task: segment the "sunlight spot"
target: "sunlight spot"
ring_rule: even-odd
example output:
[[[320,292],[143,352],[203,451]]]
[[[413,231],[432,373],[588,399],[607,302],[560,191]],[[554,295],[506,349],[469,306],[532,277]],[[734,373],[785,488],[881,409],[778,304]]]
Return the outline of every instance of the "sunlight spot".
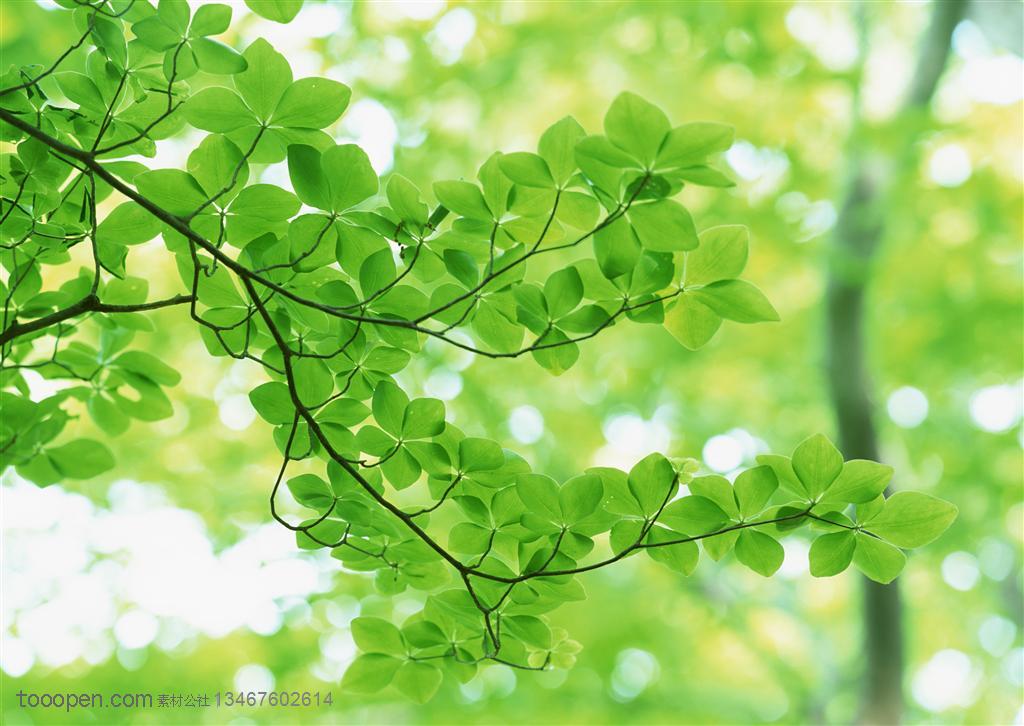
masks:
[[[737,468],[742,464],[744,452],[741,442],[731,435],[724,434],[711,437],[704,446],[702,452],[702,457],[706,465],[712,470],[719,473],[729,472]]]
[[[1005,384],[988,387],[978,390],[971,396],[969,406],[971,418],[978,427],[985,431],[995,433],[1006,431],[1016,425],[1021,420],[1022,406],[1022,393],[1020,385]]]
[[[463,379],[458,373],[449,370],[439,369],[430,374],[424,384],[424,390],[427,395],[433,397],[446,401],[452,400],[457,397],[462,390],[463,386]]]
[[[9,676],[15,678],[23,676],[32,668],[34,661],[32,650],[24,641],[14,636],[4,635],[0,643],[0,668]]]
[[[473,37],[476,31],[476,20],[472,12],[465,8],[461,7],[452,10],[444,15],[437,23],[427,37],[435,54],[442,63],[449,65],[459,60],[466,46]]]
[[[943,560],[941,570],[943,579],[949,586],[961,591],[968,591],[976,585],[980,577],[976,558],[967,552],[959,551],[950,554]]]
[[[249,397],[243,394],[235,394],[225,397],[220,403],[218,409],[219,418],[224,425],[233,431],[241,431],[246,429],[252,424],[256,417],[256,410],[252,407]]]
[[[268,692],[273,690],[275,685],[275,678],[272,672],[263,665],[251,663],[240,667],[234,675],[233,683],[235,691],[256,692],[264,691]]]
[[[991,615],[984,620],[978,630],[978,638],[981,645],[987,652],[996,657],[1000,657],[1008,652],[1016,636],[1017,626],[1009,619],[996,615]]]
[[[446,3],[442,0],[396,0],[386,4],[385,7],[388,13],[394,13],[395,15],[408,18],[412,20],[428,20],[434,17],[444,9]]]
[[[538,409],[528,404],[514,408],[509,417],[509,428],[512,435],[515,439],[524,444],[532,444],[539,440],[544,432],[544,418]]]
[[[989,578],[996,581],[1005,580],[1013,570],[1015,557],[1013,548],[1008,543],[989,537],[983,540],[979,549],[979,558],[981,571]]]
[[[937,653],[913,675],[912,690],[915,700],[931,712],[939,712],[955,707],[968,707],[975,699],[975,692],[981,676],[973,666],[969,657],[961,651],[953,649],[945,649]]]
[[[394,147],[398,140],[398,131],[396,123],[388,109],[376,100],[366,98],[358,101],[349,108],[342,120],[342,128],[345,134],[365,151],[376,173],[380,175],[389,170],[393,164]]]
[[[159,628],[157,620],[148,611],[134,610],[121,616],[114,626],[114,634],[118,641],[124,648],[137,649],[146,647],[156,638]]]
[[[619,653],[611,678],[611,689],[613,697],[620,701],[631,701],[641,694],[658,676],[660,670],[658,662],[652,654],[644,650],[629,648]]]
[[[929,410],[929,401],[923,392],[913,386],[904,386],[895,390],[889,397],[887,403],[887,411],[892,421],[902,428],[914,428],[920,425],[927,417]]]
[[[928,162],[929,176],[936,183],[944,187],[956,187],[961,185],[969,179],[972,173],[972,163],[967,151],[962,145],[953,143],[941,146],[933,151]]]

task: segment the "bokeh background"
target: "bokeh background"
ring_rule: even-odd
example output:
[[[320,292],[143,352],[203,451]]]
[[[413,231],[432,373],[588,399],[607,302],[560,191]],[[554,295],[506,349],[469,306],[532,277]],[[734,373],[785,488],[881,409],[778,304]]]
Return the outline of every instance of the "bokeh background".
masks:
[[[674,122],[713,120],[735,124],[738,142],[723,161],[739,184],[732,190],[685,189],[682,197],[702,228],[725,222],[748,224],[754,241],[749,275],[773,300],[784,322],[750,327],[726,324],[706,350],[689,354],[659,327],[622,324],[584,346],[579,364],[556,379],[529,361],[486,361],[435,346],[403,376],[412,389],[444,399],[460,428],[499,439],[557,478],[598,463],[629,466],[651,450],[700,457],[707,469],[727,474],[767,450],[788,452],[809,432],[836,432],[824,367],[826,273],[851,175],[867,170],[878,186],[869,212],[882,230],[877,252],[862,272],[867,291],[866,350],[883,459],[897,468],[895,485],[934,493],[959,505],[960,517],[945,537],[914,555],[901,579],[906,722],[1003,725],[1024,719],[1022,431],[1022,248],[1024,141],[1021,2],[972,2],[956,28],[945,73],[923,111],[902,111],[932,7],[927,3],[753,2],[431,2],[309,3],[288,27],[261,20],[235,2],[235,24],[222,39],[240,48],[262,35],[288,56],[296,75],[327,75],[353,87],[353,101],[335,136],[363,144],[381,175],[396,169],[426,190],[433,180],[471,176],[491,151],[533,149],[541,131],[567,113],[595,131],[612,97],[628,88],[663,107]],[[174,393],[175,417],[133,429],[113,442],[120,466],[108,477],[39,489],[8,472],[2,479],[3,723],[844,723],[864,712],[865,616],[857,574],[816,581],[807,572],[805,540],[790,538],[781,574],[768,581],[734,564],[705,562],[687,579],[638,557],[586,577],[589,599],[555,612],[585,648],[574,670],[533,675],[492,667],[467,686],[446,682],[432,703],[416,707],[387,691],[370,698],[342,694],[336,683],[356,652],[347,625],[359,613],[398,617],[417,608],[412,594],[382,599],[363,577],[342,572],[331,558],[295,550],[291,534],[268,521],[267,497],[278,460],[246,397],[260,371],[209,358],[188,318],[172,310],[155,314],[160,332],[138,342],[187,374]],[[19,709],[13,693],[20,690],[176,693],[279,689],[333,692],[330,710],[139,711],[63,714]],[[0,43],[3,67],[54,58],[75,33],[65,16],[42,2],[0,2]],[[158,244],[134,249],[135,270],[147,269],[153,296],[173,292],[178,279]],[[161,143],[157,166],[182,166],[195,137]]]

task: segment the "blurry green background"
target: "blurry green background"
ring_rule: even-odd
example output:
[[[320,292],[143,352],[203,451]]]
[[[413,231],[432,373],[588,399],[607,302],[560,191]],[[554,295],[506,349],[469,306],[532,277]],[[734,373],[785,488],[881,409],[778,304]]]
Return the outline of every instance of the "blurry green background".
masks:
[[[701,457],[709,470],[728,473],[769,449],[787,453],[810,432],[836,432],[824,374],[825,260],[853,159],[885,182],[874,213],[885,222],[882,243],[868,273],[868,352],[883,459],[897,468],[896,486],[932,492],[959,505],[960,517],[946,536],[913,556],[903,577],[906,721],[921,723],[1020,724],[1024,708],[1022,434],[1022,236],[1024,160],[1020,2],[974,2],[955,31],[949,63],[924,121],[898,113],[930,11],[929,4],[811,2],[446,2],[308,3],[292,25],[273,25],[235,3],[235,24],[223,39],[241,48],[262,35],[288,56],[296,75],[327,75],[353,87],[353,101],[336,134],[364,145],[381,175],[394,168],[426,189],[433,180],[471,176],[491,151],[533,149],[541,130],[568,113],[594,131],[615,94],[630,89],[664,108],[674,123],[709,119],[735,124],[738,142],[723,160],[739,184],[732,190],[686,189],[682,196],[701,228],[725,222],[749,225],[753,242],[750,276],[774,301],[784,322],[754,326],[725,325],[706,350],[689,354],[658,326],[620,325],[582,347],[580,363],[558,379],[531,362],[480,360],[435,346],[403,378],[412,388],[444,399],[461,429],[496,437],[557,478],[597,463],[629,466],[651,450]],[[410,595],[381,599],[366,579],[339,571],[335,560],[295,550],[289,533],[269,523],[267,496],[279,460],[245,396],[259,371],[209,358],[187,316],[164,310],[155,315],[161,332],[138,342],[187,374],[175,394],[176,415],[155,425],[139,424],[114,442],[120,467],[109,477],[40,490],[7,473],[3,484],[2,711],[4,723],[760,723],[851,722],[861,710],[864,653],[860,579],[852,572],[822,581],[807,574],[806,542],[791,537],[781,575],[768,581],[732,564],[706,561],[687,579],[637,557],[585,577],[589,600],[565,606],[553,617],[585,645],[575,670],[537,674],[490,668],[467,687],[447,682],[429,705],[415,707],[389,692],[367,699],[341,693],[336,682],[355,652],[346,624],[361,612],[398,617],[415,609]],[[17,708],[16,690],[181,693],[268,689],[332,692],[331,709],[160,710],[62,714]],[[34,2],[0,1],[0,42],[3,66],[54,59],[75,33],[65,16]],[[173,292],[178,278],[158,244],[134,253],[135,275],[146,269],[154,297]],[[196,137],[161,144],[158,166],[181,166]],[[860,135],[855,160],[849,153],[852,129]]]

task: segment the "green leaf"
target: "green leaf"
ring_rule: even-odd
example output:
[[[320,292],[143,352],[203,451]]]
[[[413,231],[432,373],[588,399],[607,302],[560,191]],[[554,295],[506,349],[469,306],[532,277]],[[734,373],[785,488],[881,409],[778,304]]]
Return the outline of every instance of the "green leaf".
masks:
[[[666,311],[664,324],[669,333],[689,350],[697,350],[702,347],[714,336],[721,324],[723,318],[701,302],[690,292],[684,292],[678,296],[675,305]]]
[[[238,74],[247,68],[247,60],[234,49],[218,41],[209,38],[201,37],[192,39],[190,44],[195,55],[197,63],[202,70],[216,74]]]
[[[408,397],[402,389],[388,379],[379,383],[374,391],[372,403],[372,409],[374,417],[380,427],[389,433],[396,435],[401,431],[406,408],[410,405]]]
[[[853,558],[856,547],[856,540],[853,532],[849,530],[822,535],[813,541],[809,553],[810,571],[813,577],[828,577],[841,573],[849,566]]]
[[[884,541],[863,533],[857,532],[856,537],[856,546],[853,556],[853,563],[864,575],[877,582],[887,584],[894,580],[902,571],[906,563],[906,555],[898,548]]]
[[[571,312],[581,302],[583,295],[583,283],[577,270],[573,267],[568,267],[557,271],[548,277],[544,285],[544,295],[551,319],[556,320]]]
[[[421,398],[412,401],[405,410],[401,431],[403,439],[419,439],[437,435],[443,432],[445,428],[445,407],[443,402],[437,399],[429,398]]]
[[[61,91],[69,100],[88,110],[102,114],[106,107],[105,103],[99,89],[90,77],[78,72],[69,71],[55,73],[54,76]]]
[[[300,358],[292,364],[296,392],[301,403],[307,407],[320,406],[330,397],[334,387],[333,377],[330,370],[322,360],[311,358]]]
[[[332,208],[330,190],[321,162],[321,153],[312,146],[295,144],[288,147],[287,156],[289,175],[293,188],[297,196],[302,202],[318,209],[328,210]]]
[[[190,25],[190,30],[193,35],[203,36],[216,35],[224,32],[229,28],[232,14],[232,10],[230,6],[218,3],[205,3],[197,9]]]
[[[95,440],[82,438],[57,447],[46,449],[46,453],[53,467],[63,476],[70,479],[89,479],[105,472],[113,468],[115,464],[114,456],[107,447]]]
[[[360,267],[359,276],[360,288],[364,296],[368,299],[374,296],[395,282],[397,273],[394,256],[390,248],[378,250],[366,258]]]
[[[502,155],[498,158],[498,163],[501,170],[510,180],[523,186],[542,188],[555,188],[555,183],[547,164],[541,156],[527,152],[516,152]]]
[[[525,474],[518,477],[516,485],[516,491],[525,508],[529,513],[539,517],[548,522],[560,522],[562,518],[559,489],[554,480],[547,476],[536,474]]]
[[[213,134],[206,137],[188,157],[187,168],[209,198],[220,195],[219,202],[222,206],[225,200],[231,199],[238,189],[244,186],[248,178],[248,166],[240,149],[224,135]]]
[[[271,184],[254,184],[241,190],[230,206],[230,213],[250,217],[254,217],[262,222],[271,221],[285,220],[295,215],[299,211],[301,204],[294,194]]]
[[[959,509],[953,504],[924,493],[905,491],[898,492],[887,499],[881,512],[864,524],[865,528],[871,532],[900,547],[907,548],[914,548],[926,545],[938,538],[954,522]]]
[[[671,128],[668,119],[661,110],[633,93],[624,92],[614,100],[604,119],[605,132],[611,142],[647,166],[651,165]]]
[[[571,524],[581,521],[595,512],[601,503],[604,491],[600,478],[594,475],[580,475],[569,480],[558,490],[558,499],[564,523]]]
[[[667,199],[662,199],[650,203],[633,205],[627,214],[637,236],[645,249],[658,252],[670,252],[695,249],[698,245],[698,237],[691,214],[680,203]]]
[[[395,173],[389,180],[387,188],[387,196],[389,204],[401,219],[412,222],[420,226],[425,224],[428,220],[429,209],[421,200],[419,190],[406,178]]]
[[[122,368],[145,377],[157,385],[168,386],[175,386],[181,379],[180,373],[155,356],[146,352],[138,350],[133,350],[123,353],[112,361],[110,365]]]
[[[158,15],[152,15],[132,24],[132,31],[143,45],[148,48],[159,51],[166,50],[172,47],[180,41],[183,35],[183,30],[176,30],[163,21]]]
[[[632,270],[636,265],[641,253],[641,246],[628,222],[624,218],[620,217],[598,231],[594,236],[594,244],[595,256],[602,273],[607,279],[611,280]]]
[[[714,501],[704,496],[692,495],[671,502],[666,506],[658,520],[672,529],[693,536],[706,534],[720,530],[729,522],[729,515]]]
[[[190,9],[187,0],[159,0],[157,7],[157,13],[159,17],[163,22],[183,35],[189,25]]]
[[[336,499],[329,484],[316,475],[307,473],[291,478],[287,483],[288,488],[295,500],[302,505],[321,512],[326,511]]]
[[[269,20],[283,24],[287,24],[298,14],[302,7],[304,0],[245,0],[246,6],[259,15]]]
[[[484,298],[478,303],[477,310],[472,322],[473,329],[483,342],[498,352],[509,353],[517,351],[522,343],[524,331],[522,327],[508,318],[499,306]]]
[[[355,659],[346,671],[342,679],[341,685],[344,690],[354,693],[365,694],[377,692],[391,683],[402,662],[399,658],[379,653],[369,653],[361,655]]]
[[[465,473],[469,473],[481,471],[488,471],[500,468],[505,462],[505,457],[502,449],[496,442],[481,438],[468,437],[459,442],[458,450],[459,454],[460,470]]]
[[[269,382],[260,385],[250,392],[249,399],[257,413],[267,422],[275,425],[290,424],[294,420],[295,410],[288,387],[284,383]]]
[[[566,116],[547,129],[541,136],[538,146],[538,153],[546,162],[551,175],[558,186],[562,187],[569,179],[576,170],[575,151],[576,144],[585,136],[585,131],[575,119],[570,116]]]
[[[534,615],[512,615],[502,619],[502,627],[514,637],[531,647],[543,650],[549,649],[552,644],[551,631],[544,621]]]
[[[127,202],[120,205],[110,212],[97,227],[97,241],[123,245],[132,245],[144,243],[156,237],[162,229],[162,223],[149,212],[134,202]]]
[[[827,489],[821,500],[822,504],[831,503],[853,503],[860,504],[870,502],[883,493],[894,472],[892,467],[872,461],[858,459],[845,462],[840,474]]]
[[[658,453],[652,453],[636,464],[628,474],[628,488],[636,499],[645,515],[650,516],[657,512],[664,502],[671,498],[676,487],[675,472],[670,462],[662,455]]]
[[[771,496],[778,487],[778,479],[770,466],[758,466],[742,472],[736,479],[734,483],[734,491],[738,504],[740,513],[743,518],[748,519],[763,511]]]
[[[726,151],[732,146],[735,134],[733,127],[723,124],[707,122],[693,122],[671,129],[657,155],[657,168],[662,169],[693,166],[701,163],[711,154]]]
[[[346,210],[376,194],[379,187],[378,178],[364,150],[353,143],[331,147],[322,153],[321,163],[330,189],[331,209],[338,212]]]
[[[733,280],[719,281],[693,291],[694,296],[721,317],[741,323],[752,323],[766,321],[778,321],[779,317],[773,306],[758,288],[743,280]]]
[[[379,653],[398,656],[404,655],[406,650],[401,633],[395,625],[381,618],[364,616],[353,619],[351,623],[351,630],[353,638],[358,648],[366,653]]]
[[[427,663],[414,661],[407,661],[402,665],[394,679],[394,685],[402,694],[419,704],[423,704],[430,700],[438,689],[443,679],[441,671],[436,667]]]
[[[733,279],[739,277],[746,265],[749,245],[747,228],[741,225],[724,225],[707,229],[699,234],[700,245],[686,256],[684,285],[688,286],[705,285],[722,280]]]
[[[645,550],[652,559],[667,566],[671,569],[688,576],[695,570],[699,559],[699,550],[696,542],[680,542],[675,544],[656,547],[650,547]],[[655,544],[674,541],[680,539],[679,534],[660,527],[653,527],[649,533],[646,540],[648,544]]]
[[[190,173],[176,169],[161,169],[142,173],[135,177],[135,184],[138,192],[160,207],[172,214],[183,216],[190,214],[207,200],[206,194]]]
[[[752,529],[744,529],[740,533],[735,546],[736,555],[738,560],[762,576],[769,577],[777,571],[784,559],[784,551],[782,547],[775,539],[770,536]]]
[[[269,120],[286,90],[292,83],[292,73],[289,65],[284,56],[273,49],[269,42],[262,38],[258,38],[246,50],[243,55],[248,64],[247,70],[233,77],[235,85],[244,100],[260,120],[265,121]]]
[[[491,531],[477,524],[466,522],[460,522],[453,527],[449,534],[449,547],[455,552],[470,554],[480,554],[486,551],[491,539]]]
[[[182,112],[188,123],[197,128],[211,132],[224,133],[255,124],[257,120],[253,113],[238,94],[226,88],[214,86],[202,89],[186,101],[182,108]]]
[[[794,471],[811,499],[815,499],[836,480],[843,468],[843,459],[840,453],[826,436],[818,434],[808,438],[799,444],[792,457],[792,464]]]
[[[472,219],[492,221],[493,216],[486,203],[480,188],[474,184],[463,181],[440,181],[433,185],[434,193],[440,203],[446,208],[464,217]]]
[[[728,480],[718,475],[710,475],[694,478],[687,484],[692,494],[705,497],[713,501],[732,518],[739,518],[740,516],[733,489]]]
[[[342,83],[324,78],[311,77],[300,79],[289,86],[282,96],[271,118],[271,123],[278,126],[323,129],[337,120],[347,107],[351,96],[351,90]]]

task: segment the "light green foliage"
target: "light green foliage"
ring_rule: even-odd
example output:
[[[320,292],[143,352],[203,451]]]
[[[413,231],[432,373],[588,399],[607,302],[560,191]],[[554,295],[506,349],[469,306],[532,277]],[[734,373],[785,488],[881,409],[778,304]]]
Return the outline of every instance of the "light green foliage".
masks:
[[[734,224],[703,229],[677,197],[685,185],[724,187],[730,182],[710,164],[733,141],[731,128],[711,123],[672,124],[661,110],[630,92],[616,98],[604,119],[604,134],[589,134],[570,117],[544,131],[536,152],[495,153],[471,179],[436,181],[432,212],[413,182],[394,174],[382,188],[365,152],[353,144],[337,145],[326,131],[349,104],[349,88],[329,78],[294,79],[287,59],[261,39],[240,53],[207,37],[227,29],[230,8],[165,1],[127,4],[119,15],[74,11],[93,31],[87,73],[12,71],[3,77],[0,106],[5,151],[2,158],[4,310],[1,443],[5,463],[39,485],[103,474],[115,465],[109,450],[92,439],[59,440],[74,400],[110,436],[122,433],[132,418],[150,422],[173,414],[163,388],[178,384],[179,373],[132,344],[136,332],[151,332],[147,309],[186,305],[210,354],[255,362],[269,378],[249,394],[283,458],[271,504],[284,481],[293,498],[316,515],[297,525],[272,512],[305,549],[327,548],[347,569],[372,574],[382,595],[422,590],[425,606],[400,625],[367,616],[352,623],[359,655],[343,678],[345,688],[367,694],[391,685],[415,702],[430,699],[446,675],[463,680],[488,661],[534,670],[572,665],[579,645],[546,619],[558,605],[587,597],[579,574],[641,552],[684,576],[694,572],[702,551],[717,561],[730,554],[759,575],[771,576],[784,561],[779,538],[806,525],[822,532],[810,549],[812,575],[834,575],[853,565],[880,582],[896,577],[906,559],[899,548],[926,545],[951,524],[956,507],[920,493],[881,496],[892,470],[871,461],[846,461],[823,435],[804,440],[790,459],[774,455],[734,478],[694,475],[694,467],[652,453],[626,472],[602,467],[558,483],[491,439],[469,437],[447,421],[441,400],[409,397],[401,374],[430,338],[486,357],[509,358],[528,354],[554,375],[573,367],[583,342],[624,319],[664,326],[689,349],[701,348],[725,320],[752,323],[779,319],[759,288],[740,278],[748,256],[747,230]],[[128,276],[137,246],[159,235],[181,274],[181,295],[151,301],[145,279]],[[157,141],[178,132],[184,122],[207,133],[181,169],[151,169],[126,157],[154,157]],[[60,286],[43,287],[45,268],[72,265],[70,251],[80,244],[94,263]],[[302,3],[246,1],[258,13],[279,23],[292,19]],[[69,384],[43,400],[32,399],[22,369]],[[260,181],[267,164],[285,164],[294,192]],[[289,464],[301,461],[307,473],[285,479]],[[195,91],[186,81],[204,70]]]

